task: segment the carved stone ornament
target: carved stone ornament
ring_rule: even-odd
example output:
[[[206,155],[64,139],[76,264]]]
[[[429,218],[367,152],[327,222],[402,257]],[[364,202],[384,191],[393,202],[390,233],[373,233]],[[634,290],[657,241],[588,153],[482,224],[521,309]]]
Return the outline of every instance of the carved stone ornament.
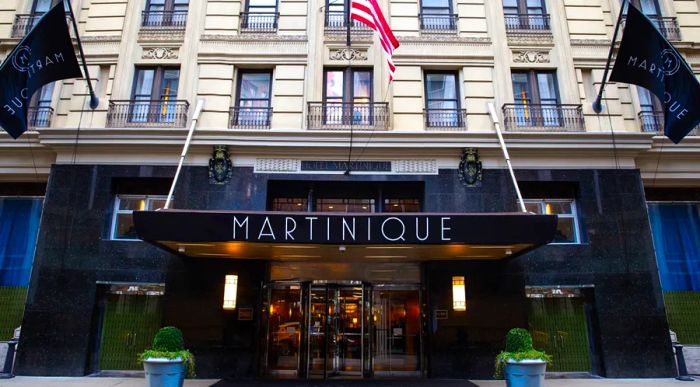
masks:
[[[518,63],[549,63],[550,61],[549,52],[531,51],[513,51],[513,62]]]
[[[482,164],[479,160],[478,148],[464,148],[459,167],[458,174],[460,182],[467,187],[477,187],[481,185],[482,177]]]
[[[156,59],[160,60],[165,59],[178,59],[178,52],[170,48],[162,47],[154,47],[150,48],[144,49],[142,56],[143,59]]]
[[[209,174],[210,184],[222,185],[228,183],[232,175],[232,162],[230,159],[230,155],[228,151],[228,147],[224,145],[214,146],[213,155],[209,162]]]
[[[347,61],[352,60],[356,60],[367,61],[367,55],[366,51],[359,50],[352,48],[340,48],[335,50],[331,50],[329,57],[329,59],[334,60],[345,60]]]

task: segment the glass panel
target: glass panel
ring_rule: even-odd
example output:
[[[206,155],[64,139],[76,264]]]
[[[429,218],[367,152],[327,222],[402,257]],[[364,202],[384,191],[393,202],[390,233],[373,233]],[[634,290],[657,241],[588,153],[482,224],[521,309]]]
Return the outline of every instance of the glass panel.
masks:
[[[553,243],[575,243],[574,224],[574,218],[567,218],[559,217]]]
[[[303,212],[307,211],[307,198],[274,198],[272,202],[272,206],[271,210],[274,211],[297,212]]]
[[[641,9],[642,13],[643,13],[648,16],[656,16],[656,17],[660,16],[660,11],[658,6],[656,2],[656,0],[640,0]]]
[[[344,93],[344,83],[343,79],[344,75],[343,71],[326,71],[326,99],[330,99],[334,97],[343,97]]]
[[[317,288],[313,287],[310,289],[308,338],[309,342],[308,367],[308,373],[310,377],[317,376],[324,377],[326,369],[326,354],[328,350],[326,339],[327,323],[329,314],[334,312],[334,304],[331,303],[327,304],[327,291],[325,287]],[[335,337],[335,333],[329,336]]]
[[[117,239],[138,239],[136,235],[133,221],[133,217],[131,213],[126,214],[117,214],[116,227],[114,238]]]
[[[678,341],[682,343],[695,345],[700,344],[700,314],[697,312],[700,311],[700,292],[696,291],[664,291],[663,293],[669,327],[672,330],[677,334]]]
[[[540,97],[542,124],[545,126],[560,126],[560,121],[557,92],[554,74],[550,73],[538,73],[536,76],[538,85],[538,89]]]
[[[533,340],[533,345],[536,349],[544,351],[559,360],[549,365],[548,369],[559,372],[586,372],[591,370],[587,329],[583,298],[547,297],[539,297],[537,298],[528,298],[529,304],[528,324]]]
[[[345,1],[343,0],[328,0],[327,3],[327,7],[330,12],[339,12],[344,14],[345,10]],[[342,15],[338,15],[338,17],[342,17]],[[343,25],[345,25],[344,22]]]
[[[337,293],[338,297],[337,305],[339,309],[337,314],[338,320],[337,324],[338,334],[339,372],[347,374],[361,374],[362,370],[362,299],[362,287],[353,287],[351,288],[340,288]]]
[[[163,71],[163,84],[161,85],[160,98],[162,104],[159,108],[158,117],[160,122],[174,122],[177,112],[176,101],[178,88],[179,74],[179,69],[167,69]]]
[[[572,210],[571,203],[569,202],[553,201],[555,202],[545,201],[545,214],[571,214]]]
[[[268,352],[268,366],[270,370],[292,370],[296,371],[298,369],[300,336],[301,332],[301,289],[299,285],[295,284],[291,284],[271,289],[269,325],[270,338]]]
[[[524,73],[512,73],[513,90],[514,90],[515,116],[517,126],[531,126],[532,115],[531,108],[531,93],[528,74]]]
[[[642,87],[636,86],[640,101],[640,107],[642,111],[654,111],[655,101],[656,97],[651,94],[648,90]]]
[[[456,89],[455,74],[426,74],[428,94],[428,100],[456,99]]]
[[[145,210],[146,207],[144,198],[129,198],[119,197],[119,210]]]
[[[271,73],[243,73],[241,77],[240,96],[241,99],[270,99],[270,85]]]
[[[420,212],[420,200],[416,199],[385,199],[384,212]]]
[[[541,207],[539,202],[529,202],[525,201],[525,207],[528,212],[531,212],[535,214],[541,214]]]
[[[130,122],[146,122],[148,121],[150,106],[150,101],[152,98],[152,93],[155,74],[155,69],[136,69],[136,79],[133,96],[134,102],[130,116]]]
[[[369,98],[371,97],[371,73],[368,71],[355,71],[353,74],[353,92],[355,100],[361,99],[363,98],[367,100],[364,102],[369,102]]]
[[[420,338],[419,298],[417,290],[375,290],[373,294],[372,318],[373,322],[374,337],[373,356],[374,370],[377,375],[405,375],[409,373],[418,373],[420,369],[419,356]]]
[[[150,199],[148,203],[148,210],[153,211],[155,210],[164,208],[166,201],[166,199]],[[170,207],[171,209],[172,207],[173,202],[171,200]]]
[[[316,200],[316,209],[320,212],[352,212],[363,213],[374,212],[375,199],[335,199],[321,198]]]
[[[154,335],[161,326],[161,296],[151,295],[129,295],[109,294],[106,301],[105,312],[101,339],[100,366],[101,370],[136,370],[142,368],[137,355],[150,346]]]
[[[536,74],[538,85],[538,89],[541,101],[548,100],[555,101],[558,99],[555,79],[553,73],[539,73]]]
[[[49,11],[52,5],[52,0],[35,0],[33,12],[35,13],[33,14],[41,14],[45,13]]]
[[[420,0],[423,2],[421,3],[423,8],[429,8],[427,7],[434,8],[432,7],[439,8],[449,8],[450,4],[449,5],[449,0]]]
[[[49,83],[42,87],[38,93],[38,97],[37,106],[42,107],[50,107],[53,92],[55,83]]]

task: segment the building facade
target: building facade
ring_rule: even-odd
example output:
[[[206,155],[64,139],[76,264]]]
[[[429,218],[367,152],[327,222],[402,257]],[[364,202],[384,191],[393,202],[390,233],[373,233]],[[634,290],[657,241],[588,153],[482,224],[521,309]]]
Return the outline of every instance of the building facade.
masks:
[[[202,377],[490,377],[506,332],[515,326],[530,329],[536,346],[554,355],[550,370],[616,377],[661,377],[675,374],[669,327],[683,344],[700,344],[700,262],[700,137],[696,131],[677,146],[658,134],[663,124],[662,103],[643,90],[626,84],[609,84],[604,94],[605,112],[597,116],[590,107],[600,83],[620,2],[616,0],[576,1],[392,0],[381,4],[401,45],[393,54],[397,69],[391,84],[380,45],[367,28],[351,23],[351,47],[346,46],[347,3],[332,1],[261,0],[72,0],[76,20],[100,104],[93,112],[84,79],[66,80],[45,87],[31,99],[31,129],[16,141],[0,132],[0,302],[8,313],[0,318],[0,340],[8,339],[15,326],[22,326],[15,372],[22,375],[79,375],[141,368],[136,359],[160,326],[174,325],[182,329]],[[696,0],[640,0],[636,3],[687,59],[692,68],[699,72],[700,6]],[[546,247],[522,238],[525,227],[515,228],[519,206],[486,103],[495,103],[528,212],[557,216],[556,230]],[[0,52],[7,55],[51,4],[49,0],[10,0],[0,6]],[[198,100],[205,102],[173,199],[173,211],[163,211],[161,222],[145,230],[137,211],[154,211],[164,205]],[[492,216],[457,227],[458,217],[485,213]],[[257,237],[256,243],[238,242],[243,231]],[[441,241],[426,248],[429,234]],[[207,217],[229,217],[225,224]],[[381,231],[381,243],[370,240]],[[311,236],[301,243],[301,230]]]

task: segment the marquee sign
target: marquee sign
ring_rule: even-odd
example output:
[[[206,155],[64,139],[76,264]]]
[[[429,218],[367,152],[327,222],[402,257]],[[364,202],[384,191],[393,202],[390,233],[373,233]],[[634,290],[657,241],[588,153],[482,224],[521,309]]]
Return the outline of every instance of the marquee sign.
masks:
[[[213,242],[237,241],[259,243],[309,244],[360,245],[385,244],[481,244],[548,243],[552,239],[556,225],[556,216],[516,213],[488,214],[384,213],[376,214],[296,213],[264,212],[226,212],[171,210],[156,211],[134,211],[135,230],[141,239],[153,241]]]

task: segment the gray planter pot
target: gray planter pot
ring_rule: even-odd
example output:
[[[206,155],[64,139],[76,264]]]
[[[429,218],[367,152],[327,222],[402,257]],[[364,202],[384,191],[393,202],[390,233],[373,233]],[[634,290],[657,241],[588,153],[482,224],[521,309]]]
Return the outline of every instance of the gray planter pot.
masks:
[[[158,358],[148,358],[143,361],[146,378],[149,387],[182,387],[184,380],[186,370],[184,362],[181,358],[174,359]]]
[[[521,361],[507,360],[505,368],[505,376],[507,387],[540,387],[544,386],[544,379],[547,362],[541,360],[527,359]]]

